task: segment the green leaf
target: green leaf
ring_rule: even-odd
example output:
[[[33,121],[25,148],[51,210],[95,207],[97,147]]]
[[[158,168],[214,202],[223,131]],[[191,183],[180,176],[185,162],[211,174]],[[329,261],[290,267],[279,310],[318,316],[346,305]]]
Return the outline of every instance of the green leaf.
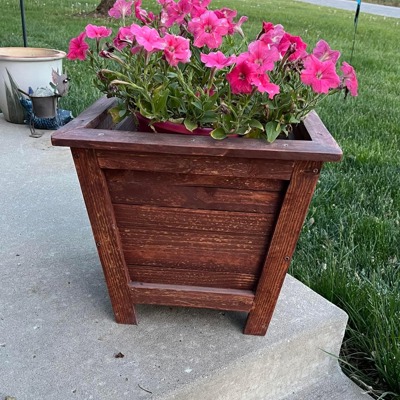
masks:
[[[264,127],[263,126],[258,120],[253,119],[252,118],[249,122],[250,127],[260,129],[262,131],[264,131]]]
[[[169,90],[162,87],[155,89],[153,96],[153,109],[156,115],[157,114],[166,115],[167,110],[166,106],[169,94]]]
[[[202,122],[200,123],[213,123],[217,121],[218,119],[218,115],[213,111],[206,111],[200,121]]]
[[[290,124],[296,124],[301,122],[301,121],[292,115],[291,114],[289,121]]]
[[[211,137],[217,140],[222,140],[226,138],[227,136],[223,128],[217,128],[210,132]]]
[[[203,111],[202,103],[198,100],[194,100],[196,101],[192,101],[192,104],[193,106],[201,111]]]
[[[251,127],[249,126],[245,127],[241,127],[234,132],[241,136],[244,136],[251,132]]]
[[[177,124],[181,124],[185,121],[184,120],[183,118],[179,118],[173,119],[175,118],[170,118],[169,121]]]
[[[122,121],[124,118],[126,114],[124,110],[122,110],[120,105],[114,107],[109,109],[108,112],[111,115],[113,123],[116,124]]]
[[[278,122],[274,121],[269,121],[265,126],[265,128],[267,136],[267,140],[271,143],[278,137],[281,131],[280,129],[280,125]]]
[[[154,119],[155,117],[152,112],[152,105],[149,103],[145,101],[141,101],[139,98],[136,100],[139,108],[140,113],[145,117],[150,119]]]
[[[198,127],[197,123],[193,121],[188,118],[185,118],[184,123],[184,124],[186,128],[187,129],[192,132],[192,131]]]

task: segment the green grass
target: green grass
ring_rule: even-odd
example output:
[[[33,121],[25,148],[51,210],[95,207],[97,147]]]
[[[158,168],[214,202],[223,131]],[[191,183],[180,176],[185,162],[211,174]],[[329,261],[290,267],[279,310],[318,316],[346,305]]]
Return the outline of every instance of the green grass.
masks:
[[[344,159],[341,163],[325,165],[298,245],[291,272],[295,276],[349,313],[349,325],[342,353],[343,366],[357,382],[376,397],[388,399],[400,399],[400,130],[400,56],[398,44],[400,20],[360,14],[355,55],[352,63],[358,72],[360,88],[357,99],[329,98],[317,111],[344,150]],[[227,5],[250,17],[244,29],[250,38],[259,31],[263,20],[281,23],[293,34],[301,35],[311,47],[321,38],[342,51],[342,59],[349,61],[353,35],[353,13],[327,8],[318,8],[305,3],[286,0],[265,0],[229,1],[215,0],[214,6]],[[77,35],[90,20],[76,15],[93,9],[98,2],[93,0],[83,3],[67,0],[53,1],[38,0],[26,3],[26,11],[29,45],[67,50],[69,38]],[[70,94],[63,100],[63,107],[78,113],[100,95],[91,86],[92,77],[88,75],[84,64],[65,61],[65,68],[72,79]],[[22,46],[18,3],[10,0],[0,0],[3,12],[2,21],[5,25],[0,32],[0,43],[4,46]]]

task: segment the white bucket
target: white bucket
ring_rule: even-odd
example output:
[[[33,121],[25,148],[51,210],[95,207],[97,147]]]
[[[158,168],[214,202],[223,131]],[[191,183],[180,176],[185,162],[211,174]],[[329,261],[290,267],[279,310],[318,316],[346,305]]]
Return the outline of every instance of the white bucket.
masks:
[[[52,81],[52,70],[62,72],[62,59],[66,56],[65,52],[53,49],[16,47],[4,47],[0,49],[0,108],[3,113],[6,120],[15,123],[23,123],[23,110],[13,91],[11,83],[9,79],[9,73],[19,89],[28,92],[30,86],[34,91],[40,87],[50,87],[49,83]]]

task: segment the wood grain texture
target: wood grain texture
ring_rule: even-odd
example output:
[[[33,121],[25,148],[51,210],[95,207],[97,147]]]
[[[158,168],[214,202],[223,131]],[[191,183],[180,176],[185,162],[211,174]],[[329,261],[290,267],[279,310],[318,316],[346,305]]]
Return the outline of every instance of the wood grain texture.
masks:
[[[147,183],[139,180],[135,181],[119,181],[108,180],[108,186],[113,204],[122,204],[143,205],[189,209],[208,210],[220,210],[236,212],[274,214],[278,211],[282,198],[282,193],[278,192],[271,192],[212,187],[192,186],[189,182],[187,185],[173,184],[163,180],[161,175],[160,182]]]
[[[287,271],[289,267],[308,208],[317,183],[321,167],[321,163],[313,162],[298,162],[295,166],[293,173],[272,238],[268,253],[265,262],[257,287],[255,299],[252,309],[249,314],[244,331],[245,334],[260,335],[265,335],[273,313]]]
[[[128,265],[130,277],[133,282],[156,283],[174,285],[184,285],[232,289],[255,290],[255,285],[258,280],[258,275],[254,274],[248,274],[241,272],[237,272],[205,271],[202,267],[196,270],[192,269],[185,269],[173,267],[169,268],[164,266],[154,266]]]
[[[281,192],[287,188],[288,180],[282,180],[274,179],[272,172],[270,177],[257,178],[251,170],[246,177],[242,170],[242,177],[220,175],[216,171],[212,171],[212,175],[191,173],[186,171],[180,172],[174,171],[178,168],[167,168],[166,172],[155,159],[157,165],[151,164],[149,167],[150,171],[143,171],[143,165],[139,166],[138,170],[131,170],[132,165],[127,166],[128,169],[124,170],[104,169],[104,172],[108,181],[114,184],[124,183],[128,182],[154,185],[160,182],[171,185],[180,186],[233,189],[248,190],[271,192]],[[287,170],[285,177],[290,178],[294,163],[291,163],[290,169]],[[133,164],[138,163],[133,160]]]
[[[242,290],[226,289],[205,288],[193,286],[169,285],[145,283],[133,283],[129,285],[133,302],[137,304],[160,304],[172,306],[179,306],[201,308],[208,308],[220,310],[247,311],[251,309],[253,303],[254,295],[251,291]]]
[[[130,300],[130,294],[127,285],[129,278],[128,271],[123,257],[122,248],[114,216],[110,197],[109,197],[105,178],[98,166],[96,157],[93,151],[75,148],[71,149],[86,206],[106,281],[115,317],[117,323],[136,324],[135,310]]]
[[[162,265],[169,268],[196,269],[207,271],[232,272],[234,273],[259,274],[265,255],[266,248],[255,251],[240,249],[236,249],[236,252],[232,252],[232,247],[225,250],[222,246],[218,247],[206,246],[200,244],[195,247],[189,248],[183,243],[175,243],[170,246],[154,244],[155,245],[141,245],[130,247],[123,246],[123,252],[127,264],[137,264],[151,266]]]
[[[256,179],[264,178],[282,180],[286,180],[290,179],[294,162],[290,161],[272,160],[274,161],[244,158],[225,158],[202,156],[187,156],[181,155],[179,158],[174,155],[139,153],[134,153],[102,151],[98,151],[98,161],[101,168],[110,169],[145,171],[159,172],[179,174],[202,175],[208,175],[222,177],[247,178],[252,177]]]
[[[161,228],[167,230],[172,230],[186,232],[217,232],[244,235],[242,234],[265,236],[266,232],[270,231],[275,224],[276,214],[264,214],[210,210],[189,209],[168,207],[160,207],[144,205],[113,204],[116,219],[121,235],[128,233],[138,228],[143,228],[152,230]]]

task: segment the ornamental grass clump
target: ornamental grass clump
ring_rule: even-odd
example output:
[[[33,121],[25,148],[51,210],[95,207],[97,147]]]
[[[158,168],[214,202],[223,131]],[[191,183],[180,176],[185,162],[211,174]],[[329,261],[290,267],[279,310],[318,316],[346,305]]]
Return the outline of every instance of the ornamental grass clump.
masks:
[[[356,96],[358,83],[354,69],[346,61],[338,68],[339,52],[331,49],[324,40],[320,40],[311,52],[307,53],[307,44],[298,36],[294,36],[284,30],[282,25],[264,22],[257,37],[251,42],[246,39],[242,27],[248,18],[244,16],[237,19],[237,11],[226,8],[214,10],[209,9],[211,0],[157,0],[162,10],[157,14],[141,9],[141,0],[131,1],[117,0],[109,12],[110,17],[121,19],[121,27],[111,40],[112,30],[103,26],[87,25],[84,31],[70,42],[68,59],[87,61],[96,75],[95,84],[107,96],[121,99],[119,106],[113,110],[113,116],[122,118],[131,113],[135,116],[139,114],[148,119],[151,127],[154,123],[167,121],[184,124],[188,131],[193,131],[197,128],[210,128],[211,137],[220,140],[230,135],[263,138],[271,142],[281,135],[288,135],[296,124],[305,118],[326,96],[342,92]],[[127,23],[127,18],[134,16],[135,21]]]

